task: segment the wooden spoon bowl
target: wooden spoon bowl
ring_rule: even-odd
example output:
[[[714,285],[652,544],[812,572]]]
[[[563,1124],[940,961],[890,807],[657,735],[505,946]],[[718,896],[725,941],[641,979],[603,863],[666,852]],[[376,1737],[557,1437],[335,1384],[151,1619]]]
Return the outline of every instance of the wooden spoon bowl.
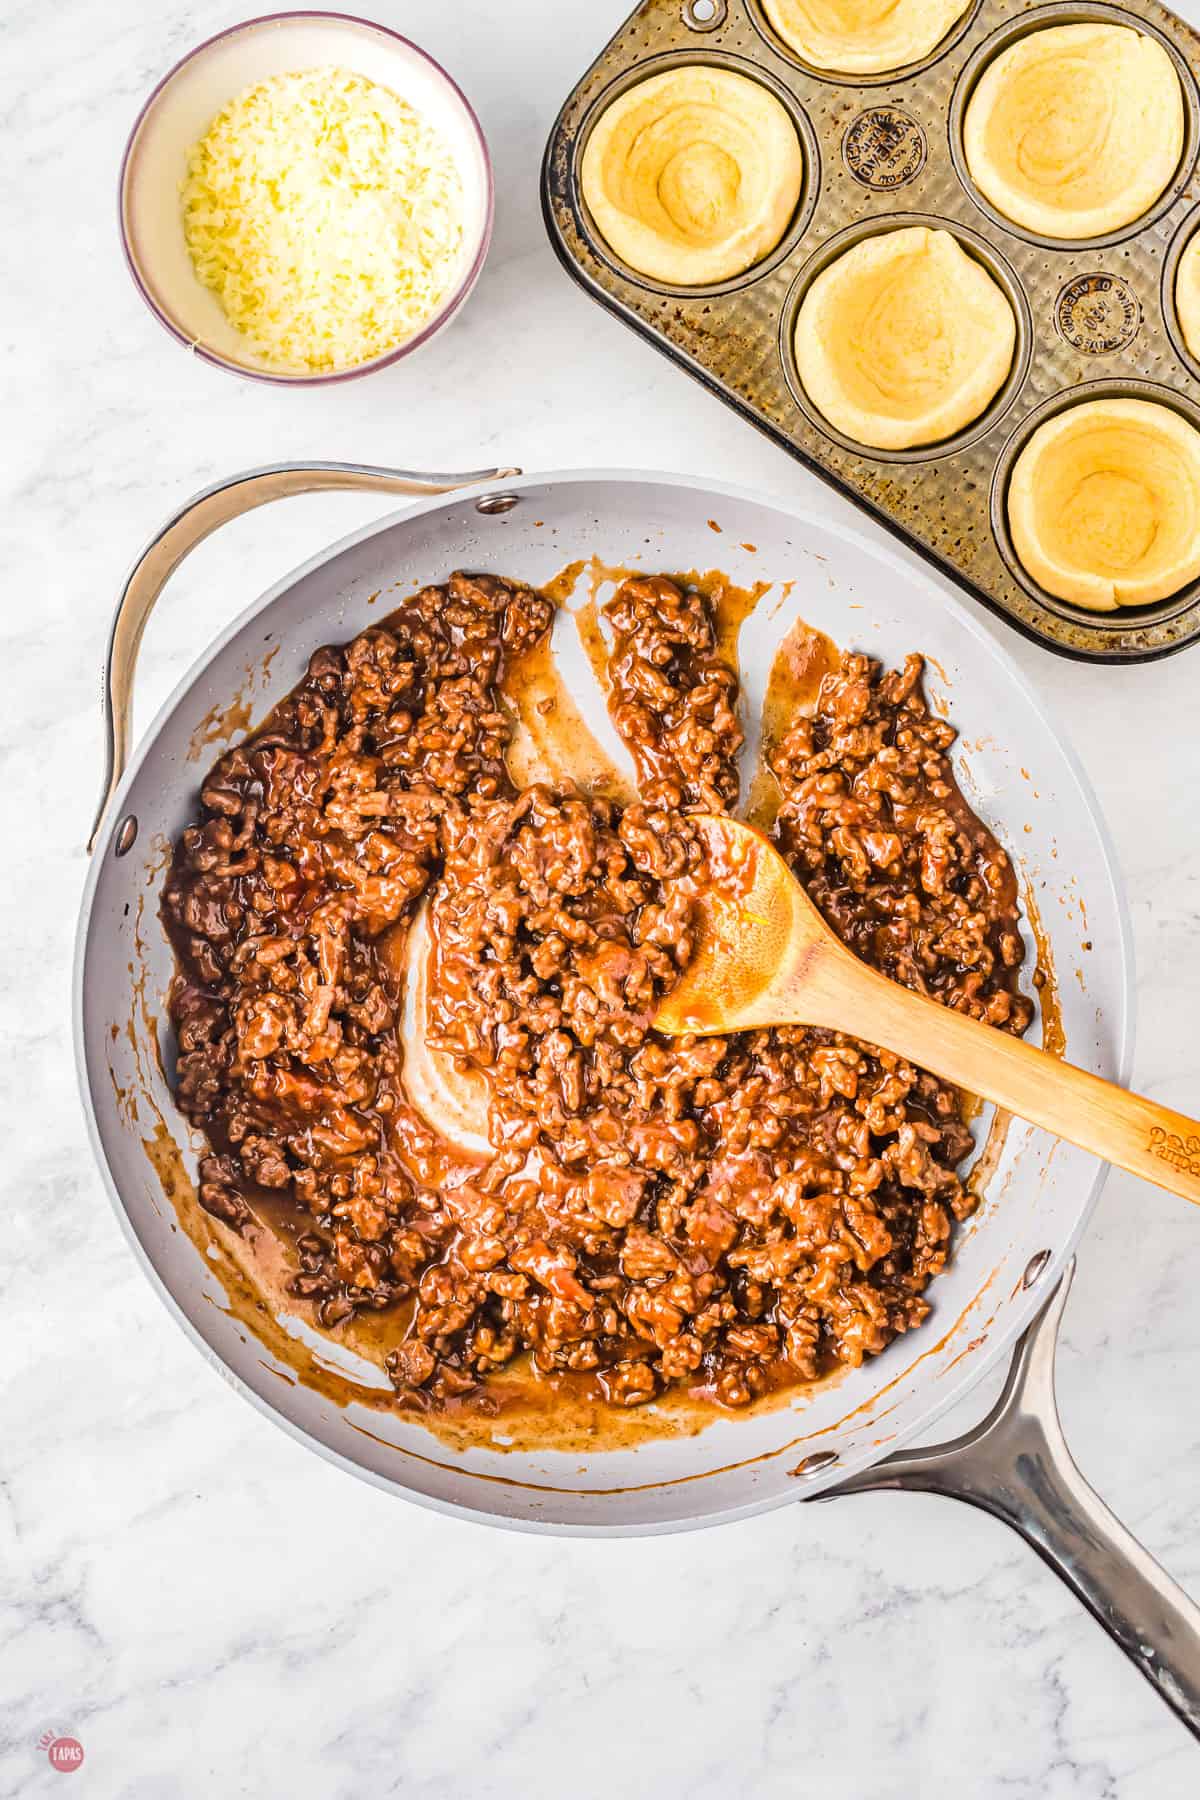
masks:
[[[775,1025],[806,1025],[838,1030],[885,1049],[1180,1196],[1200,1204],[1200,1122],[1104,1081],[1024,1041],[897,984],[859,960],[835,935],[783,859],[760,831],[724,814],[694,817],[706,847],[711,885],[704,894],[698,943],[692,961],[653,1019],[654,1028],[667,1035],[714,1035]]]

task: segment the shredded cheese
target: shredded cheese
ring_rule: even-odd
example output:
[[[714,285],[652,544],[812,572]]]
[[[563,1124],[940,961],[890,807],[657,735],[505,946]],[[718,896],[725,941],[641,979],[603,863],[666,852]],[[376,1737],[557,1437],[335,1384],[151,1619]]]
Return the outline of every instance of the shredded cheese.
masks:
[[[464,186],[445,140],[404,99],[346,69],[328,67],[274,77],[244,91],[222,110],[190,152],[182,196],[185,237],[197,275],[218,297],[228,318],[273,368],[290,372],[336,371],[356,366],[403,344],[427,322],[450,292],[464,257]]]

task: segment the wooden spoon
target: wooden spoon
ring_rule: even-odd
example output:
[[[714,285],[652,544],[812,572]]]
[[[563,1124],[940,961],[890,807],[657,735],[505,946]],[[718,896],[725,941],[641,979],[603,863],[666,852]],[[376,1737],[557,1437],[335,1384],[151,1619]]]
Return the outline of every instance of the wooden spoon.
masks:
[[[837,938],[779,854],[759,831],[730,817],[702,814],[694,818],[706,845],[713,882],[703,900],[699,941],[693,960],[652,1021],[660,1033],[713,1035],[771,1025],[800,1024],[839,1030],[895,1054],[1186,1199],[1200,1203],[1200,1123],[1109,1083],[999,1030],[917,994],[862,963]]]

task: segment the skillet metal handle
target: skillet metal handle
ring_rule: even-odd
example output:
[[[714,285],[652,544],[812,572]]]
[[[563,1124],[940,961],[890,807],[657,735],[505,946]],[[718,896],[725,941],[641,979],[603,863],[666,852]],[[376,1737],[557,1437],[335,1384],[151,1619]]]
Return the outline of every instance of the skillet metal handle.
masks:
[[[1200,1738],[1200,1609],[1113,1515],[1084,1479],[1068,1450],[1059,1421],[1054,1385],[1054,1359],[1057,1336],[1074,1272],[1072,1260],[1056,1290],[1017,1344],[1003,1392],[986,1418],[971,1431],[946,1444],[895,1455],[813,1499],[881,1489],[908,1489],[938,1493],[983,1508],[1015,1529],[1074,1592],[1196,1738]]]
[[[369,490],[404,495],[434,495],[520,474],[517,468],[487,469],[461,473],[425,473],[354,464],[316,461],[273,465],[244,471],[199,492],[164,524],[137,558],[118,599],[108,644],[102,698],[106,751],[106,769],[101,797],[87,846],[91,853],[113,795],[124,773],[130,746],[133,679],[138,651],[146,623],[168,577],[195,546],[227,521],[275,499],[315,491]]]

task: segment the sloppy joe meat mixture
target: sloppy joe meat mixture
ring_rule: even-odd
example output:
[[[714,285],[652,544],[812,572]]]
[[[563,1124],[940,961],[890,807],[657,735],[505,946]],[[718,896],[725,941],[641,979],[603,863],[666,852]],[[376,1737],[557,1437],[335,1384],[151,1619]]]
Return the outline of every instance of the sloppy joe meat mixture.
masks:
[[[494,1408],[489,1377],[523,1354],[550,1396],[567,1380],[622,1408],[677,1390],[732,1408],[873,1354],[928,1315],[926,1292],[974,1200],[956,1172],[972,1146],[958,1090],[896,1057],[833,1032],[792,1028],[694,1040],[657,1037],[647,1021],[692,955],[704,856],[688,812],[734,808],[738,798],[737,675],[719,656],[709,602],[665,577],[627,579],[611,600],[610,714],[635,763],[640,793],[631,805],[509,780],[504,689],[553,622],[550,602],[519,583],[457,573],[345,645],[318,650],[302,683],[253,736],[221,756],[202,785],[197,819],[177,845],[162,904],[179,963],[169,1005],[178,1040],[177,1104],[211,1146],[200,1167],[200,1203],[233,1233],[268,1213],[294,1246],[293,1296],[328,1331],[364,1311],[392,1315],[388,1367],[399,1406]],[[922,699],[920,657],[886,673],[865,655],[846,655],[771,755],[781,797],[775,839],[829,922],[859,955],[895,979],[1001,1029],[1023,1032],[1033,1009],[1017,988],[1023,954],[1010,861],[959,794],[947,757],[955,733]],[[469,1157],[440,1141],[406,1099],[400,1026],[403,938],[423,905],[431,943],[429,1045],[486,1080],[491,1157]]]

